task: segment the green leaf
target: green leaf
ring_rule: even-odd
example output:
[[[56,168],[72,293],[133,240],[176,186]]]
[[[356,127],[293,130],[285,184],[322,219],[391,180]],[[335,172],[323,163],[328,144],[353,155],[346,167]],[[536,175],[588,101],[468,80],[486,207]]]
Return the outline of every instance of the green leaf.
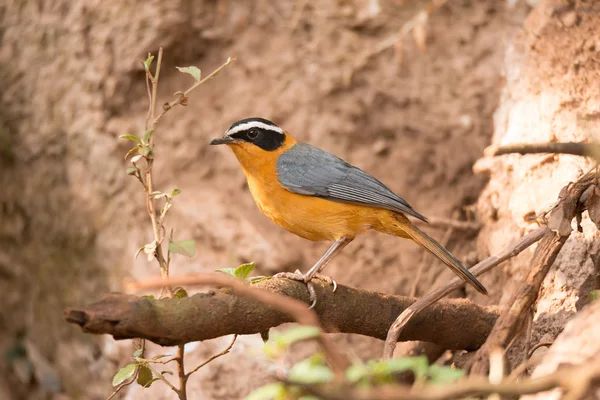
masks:
[[[252,392],[247,396],[246,396],[245,400],[281,400],[285,399],[286,393],[286,389],[283,384],[278,382],[279,383],[274,383],[268,384],[257,389]]]
[[[128,135],[122,135],[118,137],[120,138],[130,140],[135,142],[139,144],[143,143],[142,142],[141,139],[134,135],[126,134]]]
[[[198,68],[194,66],[189,66],[191,67],[176,67],[180,72],[190,74],[197,82],[200,81],[201,77],[201,70]]]
[[[151,65],[154,58],[154,57],[155,56],[151,55],[143,62],[145,70],[148,71]]]
[[[170,194],[171,197],[174,197],[180,194],[181,192],[181,190],[176,188],[172,190]]]
[[[428,366],[428,359],[424,356],[420,356],[416,357],[401,357],[377,362],[370,365],[373,374],[382,377],[406,371],[412,371],[417,379],[424,376],[427,372]]]
[[[147,130],[144,135],[141,142],[145,144],[149,144],[153,133],[153,128],[151,128]]]
[[[192,257],[195,255],[196,247],[195,241],[193,240],[171,241],[170,239],[168,248],[171,253],[175,253],[190,257]]]
[[[139,370],[137,379],[137,383],[141,386],[145,388],[150,387],[150,386],[155,379],[153,379],[153,376],[152,372],[146,365],[142,365]]]
[[[590,291],[588,296],[589,300],[589,301],[593,301],[598,300],[600,292],[600,290],[593,290],[591,291]]]
[[[232,276],[233,277],[235,277],[235,268],[220,268],[222,269],[217,269],[214,271],[219,272]]]
[[[137,170],[138,169],[134,167],[130,167],[126,169],[127,176],[128,175],[135,175],[135,174]]]
[[[185,289],[184,289],[180,287],[175,291],[174,297],[177,298],[183,298],[188,297],[188,294]]]
[[[462,378],[465,374],[462,369],[455,368],[433,364],[429,367],[428,374],[429,378],[427,383],[436,384],[444,384],[453,382],[458,380]]]
[[[119,370],[114,376],[112,382],[112,386],[117,386],[134,376],[135,372],[136,372],[137,364],[128,364],[128,365]]]
[[[143,247],[139,248],[135,255],[134,256],[134,260],[138,258],[137,257],[144,249],[144,245]]]
[[[395,374],[407,371],[412,371],[417,379],[426,375],[428,368],[428,362],[427,358],[423,356],[417,357],[404,357],[381,361],[376,362],[372,361],[365,364],[357,364],[353,365],[346,370],[346,378],[349,382],[356,383],[368,379],[373,380],[377,383],[384,383],[393,382]]]
[[[273,279],[271,277],[263,276],[257,276],[255,277],[251,277],[246,280],[251,284],[255,284],[265,280]]]
[[[333,373],[330,368],[326,366],[322,355],[318,354],[297,363],[289,370],[289,379],[294,382],[309,384],[320,384],[328,382],[333,379]]]
[[[249,274],[255,269],[256,265],[254,262],[252,262],[248,263],[242,264],[235,269],[234,274],[235,277],[245,281]]]
[[[133,147],[135,148],[130,149],[126,154],[124,158],[127,159],[134,154],[138,152],[138,147]]]
[[[355,383],[369,376],[370,372],[369,368],[364,364],[354,364],[349,367],[345,372],[346,380],[352,383]]]
[[[274,335],[273,341],[274,340],[284,345],[288,346],[296,342],[317,337],[321,334],[321,329],[315,326],[305,325],[295,327],[291,328],[282,333]]]
[[[145,145],[141,145],[141,146],[138,150],[139,153],[144,157],[148,157],[152,152],[151,148],[149,146]]]
[[[133,357],[141,357],[143,352],[143,351],[140,347],[140,349],[135,350],[134,354],[133,352]]]
[[[148,299],[150,299],[154,300],[155,299],[154,295],[144,295],[140,297]]]
[[[236,268],[227,268],[217,269],[216,272],[221,272],[234,277],[241,280],[245,281],[248,276],[254,269],[256,265],[253,261],[250,263],[246,263],[241,265]]]
[[[281,333],[274,333],[264,348],[264,351],[267,357],[274,358],[280,357],[290,345],[296,342],[316,337],[320,335],[320,328],[313,326],[301,325],[287,330]]]

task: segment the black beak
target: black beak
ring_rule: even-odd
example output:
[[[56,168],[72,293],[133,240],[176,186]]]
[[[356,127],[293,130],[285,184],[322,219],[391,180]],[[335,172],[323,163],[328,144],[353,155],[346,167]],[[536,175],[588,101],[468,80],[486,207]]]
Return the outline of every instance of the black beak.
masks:
[[[212,145],[231,144],[236,142],[234,139],[228,136],[223,136],[225,137],[218,138],[211,140],[209,144]]]

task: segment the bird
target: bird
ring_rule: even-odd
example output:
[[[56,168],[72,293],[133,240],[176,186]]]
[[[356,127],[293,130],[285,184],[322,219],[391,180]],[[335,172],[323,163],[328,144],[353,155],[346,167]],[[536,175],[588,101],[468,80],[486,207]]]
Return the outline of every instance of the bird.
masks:
[[[403,238],[411,239],[439,259],[457,275],[481,293],[487,295],[487,290],[448,250],[412,223],[409,216],[427,223],[426,217],[414,210],[408,202],[396,194],[378,179],[332,154],[306,143],[299,142],[286,131],[267,119],[254,117],[239,120],[231,125],[222,136],[211,141],[209,145],[227,145],[234,153],[245,175],[250,192],[258,208],[271,220],[286,230],[311,241],[327,241],[334,242],[306,274],[285,272],[273,276],[279,278],[289,278],[306,283],[310,294],[311,308],[316,305],[316,293],[310,281],[315,278],[322,279],[334,285],[334,292],[338,284],[331,278],[320,273],[327,264],[360,234],[373,230]]]

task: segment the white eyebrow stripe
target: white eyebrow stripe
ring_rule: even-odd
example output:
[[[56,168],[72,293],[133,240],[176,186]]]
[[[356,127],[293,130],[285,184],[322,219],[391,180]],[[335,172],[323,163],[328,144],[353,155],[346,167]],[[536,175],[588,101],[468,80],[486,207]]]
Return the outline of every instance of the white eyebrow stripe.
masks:
[[[251,121],[236,126],[226,132],[226,137],[236,133],[253,128],[262,128],[262,129],[274,131],[278,133],[283,134],[283,130],[281,128],[258,121]]]

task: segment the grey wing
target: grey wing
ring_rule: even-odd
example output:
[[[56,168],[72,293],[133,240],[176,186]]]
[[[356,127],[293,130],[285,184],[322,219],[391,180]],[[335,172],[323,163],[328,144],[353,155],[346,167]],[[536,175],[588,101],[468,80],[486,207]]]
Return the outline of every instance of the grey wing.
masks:
[[[280,156],[277,163],[278,181],[291,192],[319,197],[335,201],[352,203],[387,209],[407,214],[426,222],[426,218],[414,210],[405,200],[398,196],[377,179],[331,154],[307,144],[298,143]]]

